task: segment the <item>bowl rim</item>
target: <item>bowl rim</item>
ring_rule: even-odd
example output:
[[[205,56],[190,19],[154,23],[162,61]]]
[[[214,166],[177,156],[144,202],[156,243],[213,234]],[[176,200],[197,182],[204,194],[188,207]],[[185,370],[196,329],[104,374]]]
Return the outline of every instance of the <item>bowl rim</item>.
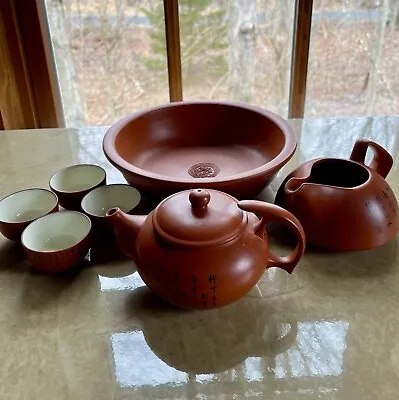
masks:
[[[87,240],[91,233],[92,229],[92,223],[89,217],[86,215],[84,213],[72,210],[65,210],[54,213],[45,215],[37,219],[31,223],[26,227],[22,233],[21,238],[21,243],[24,249],[30,252],[38,254],[56,254],[67,251],[74,248],[79,245],[84,241]],[[84,217],[88,222],[88,230],[84,236],[79,241],[72,245],[61,249],[53,250],[37,250],[33,249],[25,244],[24,237],[28,229],[33,229],[32,226],[36,225],[41,223],[43,219],[52,218],[58,218],[60,213],[76,214],[80,214],[80,217]]]
[[[138,195],[139,199],[138,203],[132,208],[128,211],[124,212],[129,213],[131,212],[138,207],[140,203],[142,200],[142,195],[139,189],[136,188],[136,187],[126,183],[115,183],[113,184],[107,184],[96,188],[92,190],[83,197],[81,203],[81,208],[84,213],[90,217],[100,218],[101,219],[105,219],[106,217],[105,215],[103,216],[89,212],[83,205],[86,198],[86,201],[89,196],[94,194],[94,195],[102,190],[109,190],[104,188],[119,186],[126,187],[130,188],[131,189],[134,189]],[[114,208],[116,207],[112,207],[110,208]]]
[[[179,101],[144,109],[127,116],[118,121],[109,127],[103,138],[103,151],[109,162],[126,173],[130,173],[153,179],[167,183],[177,183],[199,185],[209,183],[221,183],[234,181],[240,179],[251,178],[268,172],[267,176],[271,176],[284,165],[286,164],[293,155],[297,146],[297,137],[295,132],[286,120],[273,112],[254,106],[245,103],[225,101]],[[206,105],[212,105],[210,104],[242,108],[254,112],[268,118],[281,129],[285,139],[285,143],[281,151],[273,159],[257,168],[250,169],[242,173],[223,177],[201,178],[200,180],[196,178],[180,178],[151,172],[131,164],[121,157],[117,151],[115,145],[116,138],[120,131],[127,125],[134,120],[146,114],[160,110],[181,106]]]
[[[50,210],[43,213],[39,216],[35,218],[31,218],[21,221],[7,221],[3,219],[0,219],[0,223],[7,224],[14,224],[12,225],[25,224],[34,221],[47,215],[53,211],[57,209],[59,203],[59,199],[56,193],[55,193],[49,189],[37,187],[30,187],[32,188],[27,188],[16,191],[8,194],[2,198],[1,197],[0,202],[2,202],[14,195],[20,194],[24,192],[33,191],[43,191],[51,194],[54,198],[55,202],[53,206]]]
[[[51,190],[56,193],[63,194],[76,194],[84,192],[88,190],[92,190],[103,183],[106,178],[106,170],[99,165],[90,163],[79,163],[77,164],[73,164],[60,169],[55,172],[51,175],[49,179],[48,184]],[[56,175],[64,171],[74,169],[81,167],[94,167],[102,172],[103,176],[101,180],[95,184],[91,184],[89,188],[78,190],[69,191],[65,190],[62,190],[55,188],[52,182]]]

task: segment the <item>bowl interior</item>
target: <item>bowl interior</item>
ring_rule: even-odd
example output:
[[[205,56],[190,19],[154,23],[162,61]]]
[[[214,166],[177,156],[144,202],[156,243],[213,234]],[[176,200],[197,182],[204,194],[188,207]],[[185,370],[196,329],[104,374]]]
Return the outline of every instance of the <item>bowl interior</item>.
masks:
[[[11,223],[18,223],[30,221],[38,218],[48,213],[53,210],[57,203],[57,196],[49,190],[37,188],[39,189],[29,189],[17,192],[12,194],[0,201],[0,221]]]
[[[107,212],[112,208],[118,207],[125,212],[130,212],[139,204],[141,197],[140,192],[136,189],[128,185],[112,185],[102,186],[88,193],[82,200],[82,209],[89,214],[96,216],[104,217]]]
[[[161,108],[142,114],[126,123],[117,134],[114,143],[116,154],[126,162],[138,168],[158,175],[182,179],[211,178],[221,179],[244,173],[262,166],[272,160],[281,153],[286,143],[286,137],[282,128],[275,121],[256,109],[247,108],[236,105],[212,103],[182,103],[177,106]]]
[[[105,171],[101,167],[94,165],[80,164],[82,165],[75,165],[62,169],[53,175],[50,180],[50,187],[59,192],[77,192],[89,189],[98,185],[105,179]]]
[[[57,213],[49,214],[31,223],[23,232],[21,240],[24,246],[29,249],[38,252],[53,252],[67,249],[77,244],[81,241],[89,234],[91,227],[91,223],[88,217],[81,213],[72,211],[62,211]]]

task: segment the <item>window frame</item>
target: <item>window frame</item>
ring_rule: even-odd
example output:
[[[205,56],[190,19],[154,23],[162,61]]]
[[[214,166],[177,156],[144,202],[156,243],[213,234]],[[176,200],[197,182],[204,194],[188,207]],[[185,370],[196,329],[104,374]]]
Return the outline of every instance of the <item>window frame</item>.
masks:
[[[2,62],[0,66],[0,79],[2,83],[0,91],[0,112],[2,116],[3,129],[51,128],[64,126],[62,106],[54,61],[52,57],[50,39],[45,13],[44,0],[11,0],[9,1],[0,1],[0,50]]]
[[[0,79],[5,82],[0,89],[0,129],[52,128],[65,126],[61,97],[51,43],[44,0],[12,0],[0,2],[0,36],[0,54],[4,63],[0,68]],[[295,11],[294,33],[292,46],[291,75],[289,101],[289,118],[303,118],[305,109],[306,87],[312,16],[313,0],[295,0]],[[179,0],[163,0],[164,10],[169,90],[169,98],[171,102],[183,100],[182,70],[180,48],[179,15]]]

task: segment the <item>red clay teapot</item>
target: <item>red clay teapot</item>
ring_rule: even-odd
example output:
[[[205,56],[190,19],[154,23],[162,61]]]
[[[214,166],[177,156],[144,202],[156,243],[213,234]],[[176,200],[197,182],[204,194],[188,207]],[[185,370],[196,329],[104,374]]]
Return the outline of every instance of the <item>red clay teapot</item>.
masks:
[[[274,266],[279,267],[291,273],[303,254],[305,247],[305,236],[301,225],[295,217],[287,211],[275,205],[259,201],[238,201],[228,194],[214,190],[195,189],[176,193],[161,202],[148,216],[128,215],[116,208],[109,211],[106,216],[114,229],[117,243],[122,251],[135,260],[138,272],[147,286],[165,300],[179,307],[190,309],[201,309],[221,307],[233,302],[246,294],[258,281],[266,268]],[[266,225],[273,221],[279,221],[286,225],[296,236],[297,246],[289,256],[281,257],[270,253],[266,231]],[[255,218],[252,213],[259,215],[261,219]]]
[[[332,158],[321,158],[306,162],[286,177],[279,189],[276,196],[275,203],[285,208],[294,214],[302,224],[306,234],[307,242],[321,248],[340,251],[368,250],[382,245],[396,237],[399,225],[398,203],[392,190],[385,179],[393,164],[393,160],[391,156],[383,147],[369,140],[358,140],[355,144],[349,160]],[[365,159],[368,148],[373,150],[374,156],[369,166],[365,166]]]

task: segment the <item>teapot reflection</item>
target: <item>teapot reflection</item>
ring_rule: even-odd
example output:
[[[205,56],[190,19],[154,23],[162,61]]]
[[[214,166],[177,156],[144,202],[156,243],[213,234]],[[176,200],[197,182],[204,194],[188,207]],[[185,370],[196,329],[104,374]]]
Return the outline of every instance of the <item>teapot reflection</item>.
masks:
[[[134,291],[127,305],[130,313],[137,317],[145,339],[148,345],[158,358],[173,368],[185,372],[199,374],[206,374],[220,372],[232,368],[249,357],[269,357],[272,361],[276,355],[289,349],[295,342],[297,334],[297,321],[282,319],[278,316],[278,311],[289,308],[289,304],[280,301],[278,307],[271,302],[265,303],[262,299],[247,297],[227,307],[216,310],[185,312],[173,308],[160,300],[146,288],[142,287]]]

